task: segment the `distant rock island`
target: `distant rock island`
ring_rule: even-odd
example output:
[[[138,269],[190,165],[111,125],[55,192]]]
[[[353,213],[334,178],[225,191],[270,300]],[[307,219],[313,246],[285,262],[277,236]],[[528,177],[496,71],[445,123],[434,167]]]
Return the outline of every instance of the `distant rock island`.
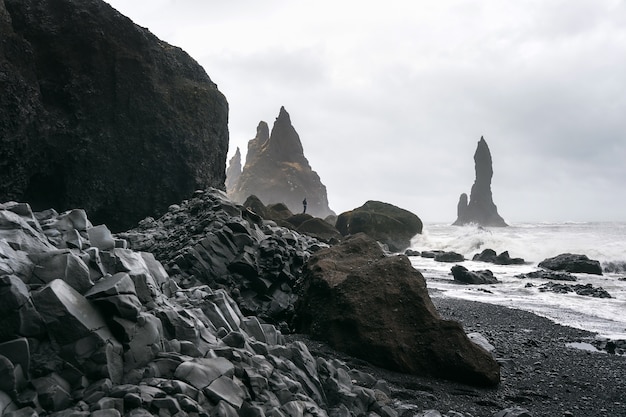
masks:
[[[115,231],[129,228],[145,217],[163,214],[171,204],[178,203],[198,189],[215,187],[223,189],[228,141],[228,103],[202,67],[184,51],[161,40],[102,1],[94,0],[75,1],[3,0],[0,5],[0,201],[28,201],[35,211],[53,208],[59,211],[80,207],[88,211],[93,222],[106,224]]]
[[[483,226],[500,227],[508,226],[503,219],[498,213],[492,197],[491,184],[493,173],[491,153],[485,140],[482,136],[478,143],[476,151],[474,155],[476,178],[471,190],[469,201],[467,194],[461,193],[457,207],[457,219],[452,225],[463,225],[473,223]]]
[[[232,184],[227,190],[228,194],[234,201],[242,203],[251,195],[258,197],[264,204],[283,203],[294,213],[299,213],[303,211],[303,199],[307,200],[307,208],[306,213],[316,217],[324,218],[335,213],[329,208],[326,188],[322,183],[319,176],[311,167],[304,154],[303,148],[298,134],[291,123],[290,116],[282,106],[270,134],[267,123],[263,121],[258,124],[256,137],[249,141],[246,162],[237,180],[232,182],[227,177],[227,184]],[[237,176],[238,172],[233,168],[237,162],[234,157],[228,170],[228,177]]]

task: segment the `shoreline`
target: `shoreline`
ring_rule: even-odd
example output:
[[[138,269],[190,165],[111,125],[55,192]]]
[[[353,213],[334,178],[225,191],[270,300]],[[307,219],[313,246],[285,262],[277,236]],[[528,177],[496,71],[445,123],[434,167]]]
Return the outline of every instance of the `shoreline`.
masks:
[[[287,340],[300,340],[306,343],[312,353],[324,357],[336,357],[345,362],[351,367],[371,374],[388,382],[391,389],[391,400],[411,411],[410,417],[420,411],[434,409],[443,414],[454,411],[466,417],[491,417],[500,410],[515,407],[527,409],[533,417],[574,416],[592,417],[626,415],[626,357],[568,347],[565,343],[588,342],[595,337],[594,333],[557,324],[546,318],[521,310],[474,301],[461,300],[431,294],[431,298],[442,318],[459,321],[467,333],[477,332],[484,336],[495,348],[493,354],[501,364],[501,384],[496,388],[476,388],[453,382],[388,371],[335,351],[323,343],[311,339],[305,335],[289,335]]]

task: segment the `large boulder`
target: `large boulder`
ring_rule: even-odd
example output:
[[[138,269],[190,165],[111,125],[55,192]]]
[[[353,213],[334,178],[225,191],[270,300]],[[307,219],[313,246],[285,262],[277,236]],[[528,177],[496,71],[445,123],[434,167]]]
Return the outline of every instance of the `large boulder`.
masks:
[[[551,258],[547,258],[538,264],[539,267],[555,271],[563,271],[573,273],[584,273],[602,275],[603,273],[601,265],[599,261],[589,259],[586,255],[578,254],[564,253]]]
[[[224,188],[226,155],[228,147],[228,103],[199,64],[182,50],[160,40],[146,29],[138,26],[101,0],[5,0],[0,3],[0,170],[0,201],[28,201],[36,211],[53,207],[60,212],[77,206],[86,209],[95,223],[105,223],[114,231],[126,229],[148,215],[162,214],[168,206],[189,196],[194,190],[211,186]]]
[[[363,206],[339,215],[336,222],[336,227],[343,236],[351,235],[359,233],[364,233],[376,240],[388,245],[390,251],[399,252],[409,247],[411,238],[422,232],[423,224],[419,217],[408,211],[387,203],[376,201],[367,201]]]
[[[357,234],[330,248],[321,250],[311,257],[304,272],[301,301],[297,310],[297,328],[327,342],[335,348],[379,366],[401,372],[439,377],[477,385],[492,386],[499,383],[499,365],[489,353],[470,341],[459,323],[441,319],[428,295],[425,281],[421,273],[412,267],[407,257],[402,255],[386,257],[376,241],[363,234]]]
[[[478,143],[476,151],[474,155],[475,167],[475,181],[471,189],[471,192],[468,203],[468,197],[466,193],[461,194],[457,207],[457,219],[453,225],[462,225],[473,223],[483,226],[489,226],[502,227],[508,225],[498,213],[497,208],[493,201],[491,186],[491,182],[493,173],[491,153],[487,144],[482,136]]]
[[[229,194],[232,199],[240,203],[244,202],[250,195],[255,195],[266,204],[282,202],[294,213],[303,212],[303,198],[308,202],[306,212],[322,218],[335,213],[329,208],[326,188],[318,175],[311,167],[304,154],[303,147],[298,134],[291,123],[290,116],[282,106],[270,133],[266,122],[259,122],[255,138],[249,141],[245,165],[236,183],[229,190]],[[234,171],[231,175],[237,175]]]

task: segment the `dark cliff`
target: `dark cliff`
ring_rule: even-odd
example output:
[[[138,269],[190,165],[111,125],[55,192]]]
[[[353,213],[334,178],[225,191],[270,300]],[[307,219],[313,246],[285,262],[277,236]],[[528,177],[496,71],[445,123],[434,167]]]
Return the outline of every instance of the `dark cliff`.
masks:
[[[282,107],[269,135],[267,123],[262,122],[258,125],[256,137],[249,142],[246,161],[239,179],[229,194],[235,201],[242,203],[251,195],[256,195],[264,204],[269,204],[283,202],[294,213],[302,212],[303,208],[302,202],[305,197],[308,203],[307,212],[314,216],[323,218],[335,214],[328,206],[326,187],[322,183],[319,176],[311,167],[304,154],[303,147],[298,134],[291,123],[290,117],[286,110]]]
[[[457,219],[453,225],[461,225],[473,223],[483,226],[489,226],[502,227],[507,225],[503,219],[498,213],[497,208],[493,201],[491,186],[491,182],[493,173],[491,153],[487,144],[483,137],[481,137],[474,155],[476,178],[471,190],[469,201],[465,193],[461,194],[457,208]]]
[[[0,200],[28,201],[35,210],[53,207],[58,210],[79,207],[86,209],[94,223],[105,223],[115,230],[127,229],[144,217],[162,214],[168,206],[190,196],[195,189],[212,186],[224,189],[226,155],[228,147],[228,103],[201,66],[183,51],[162,41],[100,0],[0,0]]]

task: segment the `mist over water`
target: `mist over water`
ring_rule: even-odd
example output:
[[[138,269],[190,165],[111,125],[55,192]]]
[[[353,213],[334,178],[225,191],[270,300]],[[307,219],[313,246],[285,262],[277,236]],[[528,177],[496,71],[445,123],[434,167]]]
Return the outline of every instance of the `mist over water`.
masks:
[[[601,336],[617,339],[626,339],[626,281],[619,279],[626,277],[626,223],[519,223],[503,228],[485,228],[474,226],[457,227],[439,223],[425,225],[423,233],[413,238],[411,248],[417,251],[432,250],[452,251],[463,254],[467,260],[460,264],[473,271],[488,269],[502,282],[494,285],[462,285],[454,282],[449,269],[455,264],[436,262],[430,258],[410,257],[413,266],[422,272],[430,289],[436,289],[432,296],[441,296],[485,302],[525,310],[551,319],[557,323],[595,332]],[[563,253],[585,254],[590,258],[600,261],[604,268],[612,263],[621,265],[621,269],[600,276],[587,274],[574,274],[578,280],[567,284],[588,284],[606,289],[613,298],[604,299],[578,295],[574,293],[561,294],[539,291],[539,287],[548,281],[535,279],[519,279],[517,275],[538,270],[537,263]],[[496,265],[488,263],[471,261],[473,255],[489,248],[498,252],[509,251],[510,257],[521,257],[527,262],[523,265]]]

